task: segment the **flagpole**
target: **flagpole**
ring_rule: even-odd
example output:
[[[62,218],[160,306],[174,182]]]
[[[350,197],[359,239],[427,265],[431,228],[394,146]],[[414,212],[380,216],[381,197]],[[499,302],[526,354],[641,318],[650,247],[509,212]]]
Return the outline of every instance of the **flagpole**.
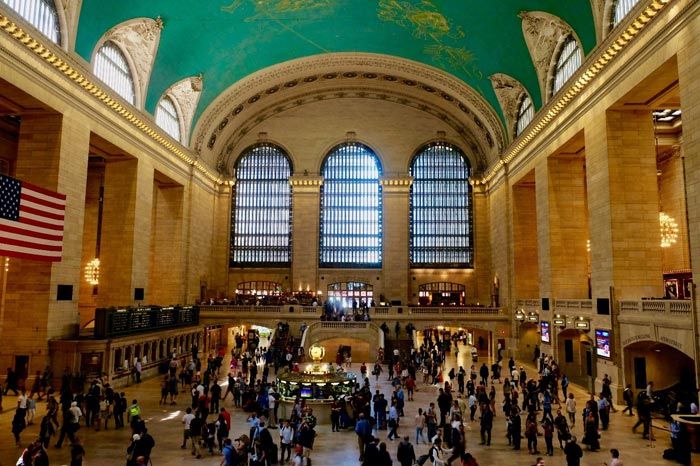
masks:
[[[10,258],[5,256],[0,256],[0,266],[2,269],[2,284],[0,288],[1,292],[0,293],[0,341],[2,341],[3,332],[4,328],[5,306],[5,302],[7,283],[7,278],[9,270],[9,264]]]

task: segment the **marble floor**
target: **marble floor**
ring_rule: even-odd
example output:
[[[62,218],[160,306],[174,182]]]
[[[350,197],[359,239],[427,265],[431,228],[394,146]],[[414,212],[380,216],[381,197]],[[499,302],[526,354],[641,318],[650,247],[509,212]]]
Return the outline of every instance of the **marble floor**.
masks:
[[[180,449],[182,430],[181,418],[190,399],[182,397],[177,406],[159,406],[159,380],[153,379],[124,389],[129,400],[136,398],[141,404],[148,427],[157,442],[152,459],[155,466],[188,464],[220,465],[221,456],[206,456],[200,461],[189,455],[189,451]],[[593,453],[584,452],[581,465],[598,466],[610,461],[609,448],[618,448],[620,452],[626,466],[650,466],[675,464],[662,459],[662,452],[671,445],[668,432],[655,428],[656,442],[652,445],[630,430],[636,419],[618,413],[611,415],[610,429],[602,434],[601,451]],[[475,457],[481,466],[498,465],[528,466],[535,463],[535,458],[527,452],[525,440],[521,451],[515,452],[508,447],[505,437],[505,422],[499,409],[494,424],[492,446],[479,446],[479,428],[476,422],[467,428],[467,448]],[[85,446],[87,456],[84,464],[106,466],[125,464],[125,453],[129,440],[128,430],[109,430],[97,432],[83,427],[78,434]],[[314,466],[341,466],[358,464],[357,442],[354,432],[331,433],[330,426],[320,426],[312,457]],[[3,401],[5,409],[0,415],[0,466],[13,466],[22,450],[15,447],[10,428],[15,396],[6,396]],[[401,435],[413,435],[413,418],[419,407],[424,408],[437,397],[437,387],[419,384],[414,401],[406,403],[406,416],[398,430]],[[247,432],[246,415],[240,410],[234,409],[230,400],[224,404],[232,413],[231,439]],[[49,448],[51,465],[69,464],[69,449],[66,444],[62,449]],[[547,465],[566,465],[562,451],[555,447],[554,456],[545,459]],[[22,433],[23,442],[28,442],[38,435],[39,426],[37,422]],[[580,387],[572,387],[580,407],[586,398],[585,393]],[[379,383],[378,388],[388,395],[390,389],[385,376]],[[427,453],[428,445],[422,444],[416,446],[416,455]],[[469,365],[463,358],[468,355],[464,351],[459,354],[459,363],[468,369]],[[389,450],[394,458],[398,441],[388,442]],[[46,409],[42,402],[36,411],[39,421]],[[578,422],[573,433],[582,439],[582,429]],[[693,455],[694,464],[700,465],[700,455]],[[452,356],[446,370],[457,361]],[[544,441],[540,438],[540,451],[544,451]],[[381,431],[380,438],[386,440],[386,431]],[[534,374],[534,368],[526,366],[529,374]],[[500,407],[501,391],[497,386]],[[656,420],[654,426],[663,427]],[[354,369],[359,372],[359,361]],[[279,440],[273,430],[273,439]]]

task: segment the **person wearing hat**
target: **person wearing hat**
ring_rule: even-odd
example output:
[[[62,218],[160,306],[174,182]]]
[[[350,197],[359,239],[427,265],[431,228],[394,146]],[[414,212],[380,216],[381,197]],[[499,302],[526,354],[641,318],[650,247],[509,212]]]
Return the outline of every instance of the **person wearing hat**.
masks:
[[[138,459],[141,457],[145,458],[145,447],[141,441],[141,436],[138,434],[133,434],[131,443],[127,448],[127,459],[126,466],[138,466]]]

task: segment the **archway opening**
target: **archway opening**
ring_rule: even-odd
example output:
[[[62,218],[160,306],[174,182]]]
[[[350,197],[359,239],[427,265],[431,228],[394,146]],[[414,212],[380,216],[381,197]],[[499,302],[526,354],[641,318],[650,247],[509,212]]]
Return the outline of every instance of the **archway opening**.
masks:
[[[588,388],[594,375],[594,348],[590,339],[584,332],[574,329],[566,329],[557,335],[558,343],[558,354],[556,358],[559,362],[560,372],[567,375],[570,380]]]
[[[650,341],[639,341],[624,347],[624,370],[626,383],[631,385],[635,392],[645,389],[649,381],[654,381],[654,390],[661,399],[672,397],[687,404],[691,399],[696,399],[695,372],[693,359],[683,352],[667,344]]]
[[[519,324],[517,339],[517,347],[519,358],[526,360],[532,360],[534,356],[534,352],[535,346],[540,344],[539,328],[537,323],[527,322],[523,322]]]

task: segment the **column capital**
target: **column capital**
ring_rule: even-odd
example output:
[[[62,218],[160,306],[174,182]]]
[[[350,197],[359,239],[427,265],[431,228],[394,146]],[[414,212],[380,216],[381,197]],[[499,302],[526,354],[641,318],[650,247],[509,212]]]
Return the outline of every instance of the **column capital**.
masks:
[[[408,175],[392,175],[388,176],[384,176],[380,178],[380,182],[383,189],[385,193],[408,193],[413,182],[413,177]]]
[[[292,188],[295,193],[318,193],[323,183],[324,179],[322,176],[310,175],[293,175],[289,178],[289,182]]]

